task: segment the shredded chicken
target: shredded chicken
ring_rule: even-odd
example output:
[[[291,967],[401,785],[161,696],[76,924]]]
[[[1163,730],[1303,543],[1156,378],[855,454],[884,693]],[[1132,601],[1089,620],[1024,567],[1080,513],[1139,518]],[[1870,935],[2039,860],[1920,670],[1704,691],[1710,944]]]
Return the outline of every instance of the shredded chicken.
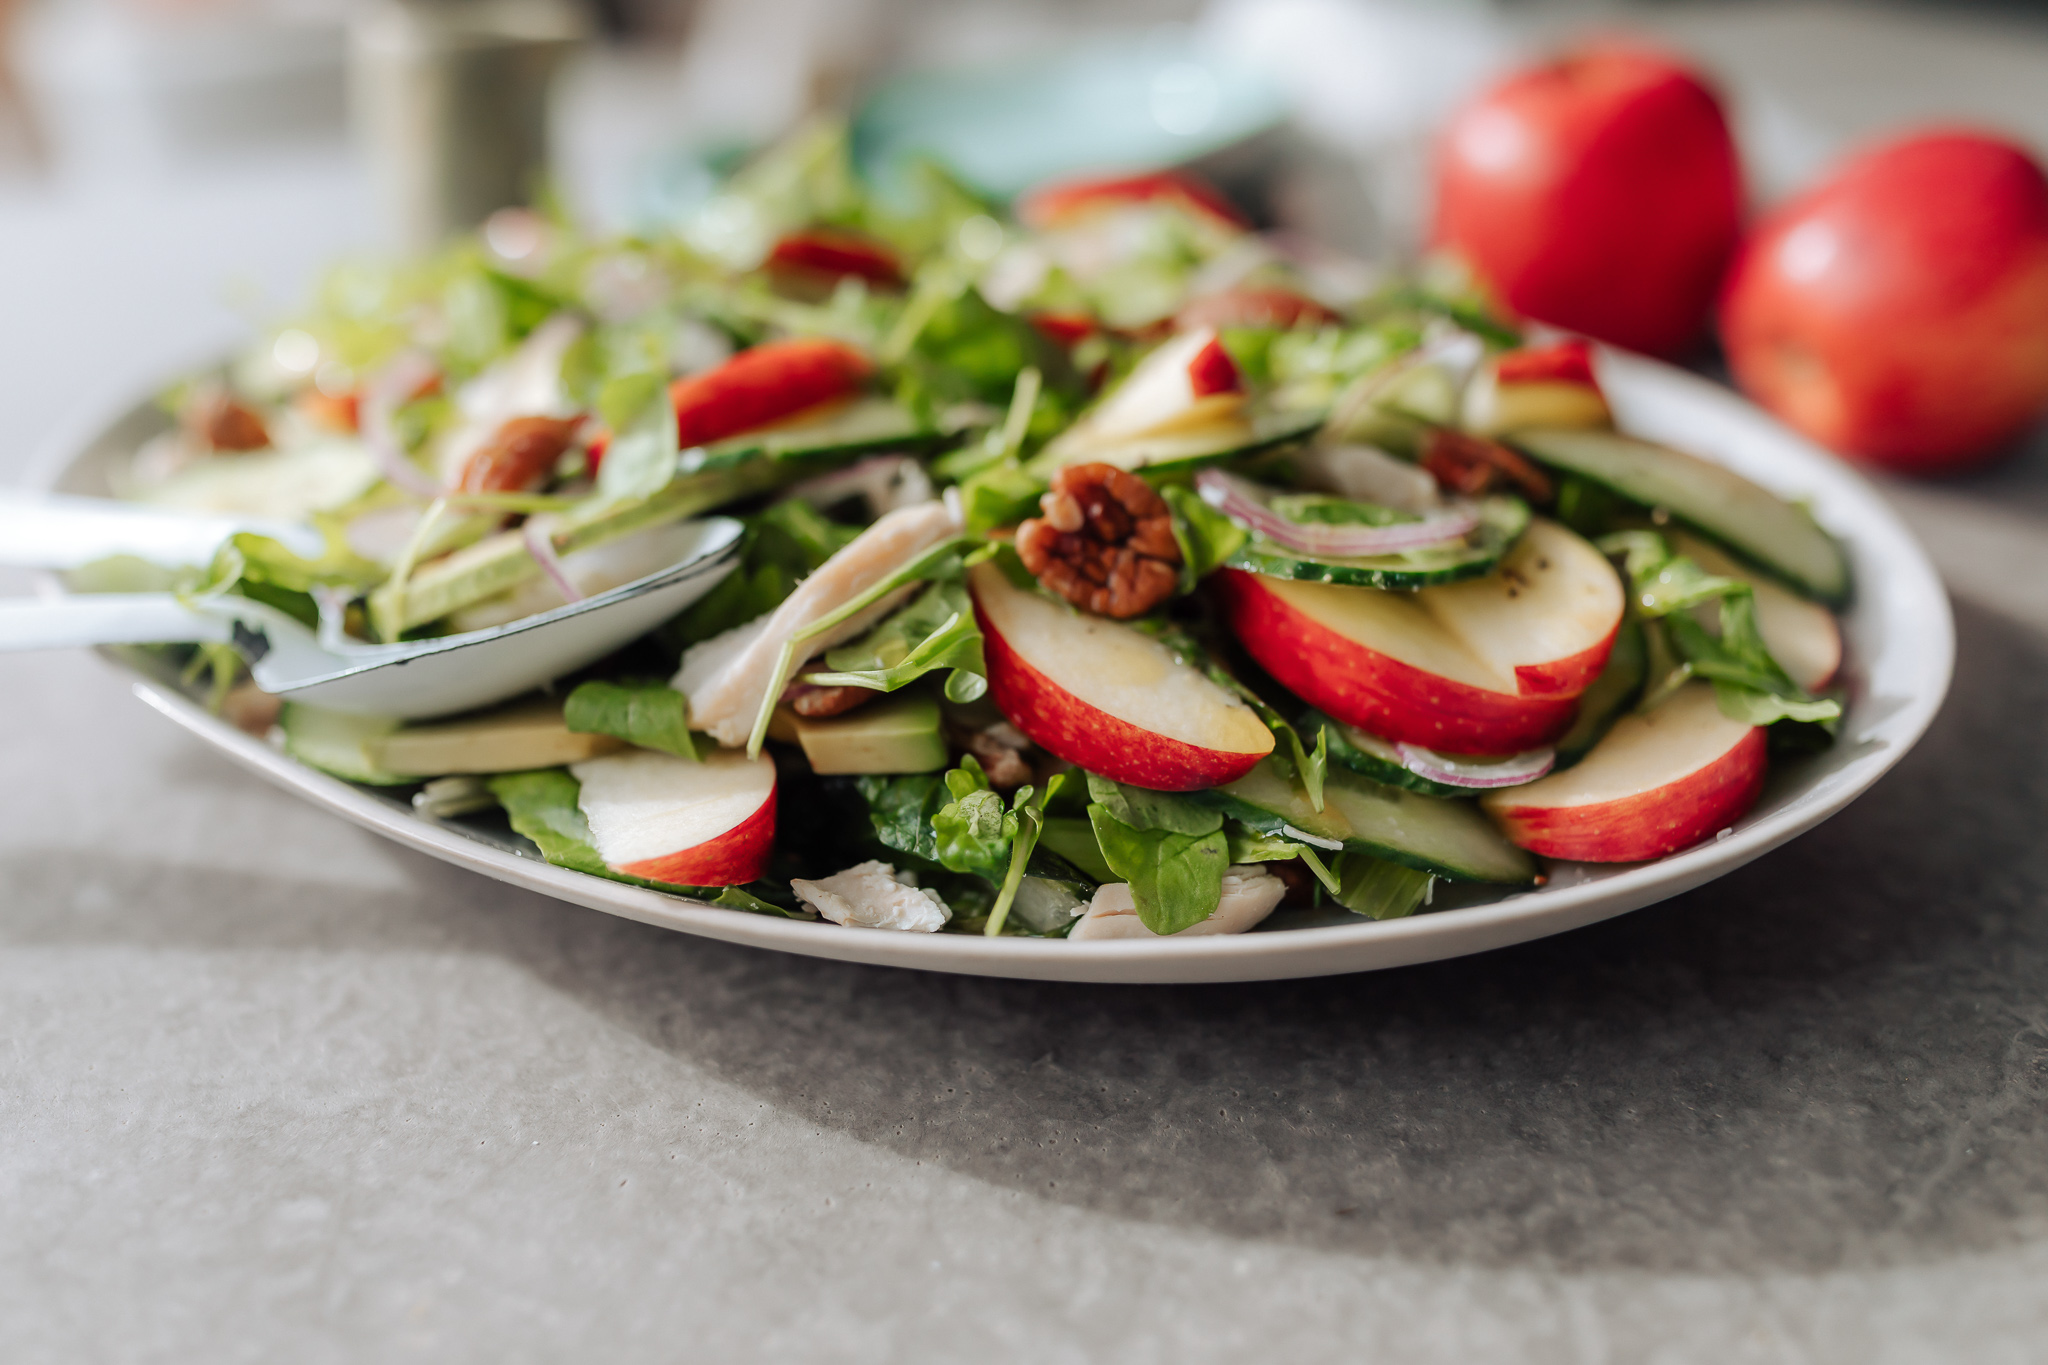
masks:
[[[792,879],[791,886],[797,897],[826,919],[849,927],[890,929],[913,932],[935,932],[952,918],[949,906],[933,892],[916,888],[914,873],[898,873],[892,865],[871,860],[818,880]]]
[[[897,510],[882,517],[805,579],[774,612],[692,647],[685,653],[673,685],[688,696],[692,724],[729,748],[746,745],[763,700],[773,690],[778,696],[797,668],[810,657],[863,633],[918,589],[916,584],[891,594],[837,626],[804,642],[804,651],[780,677],[775,666],[783,645],[799,630],[845,604],[959,530],[959,524],[945,503],[935,501]]]
[[[1219,907],[1209,917],[1171,937],[1242,933],[1256,926],[1273,912],[1285,893],[1284,883],[1261,864],[1234,865],[1225,870]],[[1139,920],[1129,883],[1110,883],[1098,888],[1087,913],[1075,924],[1068,937],[1074,940],[1094,940],[1157,937]]]

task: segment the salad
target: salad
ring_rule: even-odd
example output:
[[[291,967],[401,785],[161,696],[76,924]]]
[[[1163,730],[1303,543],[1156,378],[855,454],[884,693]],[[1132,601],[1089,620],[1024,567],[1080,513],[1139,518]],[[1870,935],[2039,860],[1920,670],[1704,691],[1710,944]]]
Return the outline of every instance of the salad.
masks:
[[[668,568],[685,519],[730,515],[743,527],[735,566],[687,610],[617,654],[485,713],[403,723],[264,698],[231,645],[179,647],[178,660],[235,719],[320,770],[404,793],[430,818],[505,821],[552,864],[746,911],[873,929],[1104,939],[1243,932],[1303,913],[1388,919],[1430,908],[1443,881],[1509,892],[1543,883],[1556,863],[1654,860],[1721,834],[1757,800],[1771,760],[1829,744],[1841,716],[1839,609],[1851,588],[1843,550],[1804,510],[1720,466],[1617,431],[1585,343],[1527,337],[1454,279],[1402,279],[1252,228],[1215,190],[1176,172],[1056,185],[1003,209],[928,166],[882,195],[853,176],[842,130],[819,124],[746,164],[672,233],[593,239],[555,216],[508,210],[431,261],[337,268],[310,309],[230,363],[167,394],[177,425],[135,454],[121,493],[162,505],[300,519],[323,533],[317,561],[250,533],[226,546],[203,582],[376,642],[457,634],[520,619]]]

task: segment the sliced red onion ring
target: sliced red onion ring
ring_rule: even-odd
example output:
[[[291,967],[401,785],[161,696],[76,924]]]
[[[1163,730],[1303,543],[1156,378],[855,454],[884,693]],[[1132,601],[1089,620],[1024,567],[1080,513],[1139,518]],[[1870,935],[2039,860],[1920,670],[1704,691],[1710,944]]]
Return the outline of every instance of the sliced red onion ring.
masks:
[[[565,603],[574,603],[583,600],[584,594],[579,591],[570,579],[560,558],[555,552],[551,538],[552,517],[532,516],[527,519],[521,528],[523,541],[528,552],[564,598]]]
[[[430,360],[416,352],[405,353],[392,362],[366,387],[360,409],[359,432],[385,478],[394,485],[419,497],[440,498],[446,490],[408,457],[398,439],[393,420],[397,408],[438,372]]]
[[[1195,482],[1204,502],[1283,548],[1313,556],[1345,558],[1392,554],[1436,545],[1465,537],[1479,525],[1478,513],[1470,507],[1459,507],[1416,521],[1374,527],[1295,522],[1271,510],[1266,501],[1271,493],[1257,485],[1212,467],[1198,472]]]
[[[1536,780],[1551,771],[1556,761],[1555,749],[1549,747],[1528,751],[1503,760],[1479,763],[1457,760],[1419,746],[1403,742],[1395,746],[1404,766],[1418,775],[1447,786],[1482,789],[1516,786]]]

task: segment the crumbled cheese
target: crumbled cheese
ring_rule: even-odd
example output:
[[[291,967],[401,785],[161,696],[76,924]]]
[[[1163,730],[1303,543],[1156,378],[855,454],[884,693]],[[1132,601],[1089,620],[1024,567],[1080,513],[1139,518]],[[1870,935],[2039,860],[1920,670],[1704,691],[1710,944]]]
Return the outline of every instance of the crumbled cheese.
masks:
[[[902,930],[913,932],[935,932],[951,919],[951,910],[937,894],[916,887],[914,873],[900,873],[891,865],[877,861],[869,861],[816,881],[796,879],[790,883],[796,895],[824,918],[849,927]]]

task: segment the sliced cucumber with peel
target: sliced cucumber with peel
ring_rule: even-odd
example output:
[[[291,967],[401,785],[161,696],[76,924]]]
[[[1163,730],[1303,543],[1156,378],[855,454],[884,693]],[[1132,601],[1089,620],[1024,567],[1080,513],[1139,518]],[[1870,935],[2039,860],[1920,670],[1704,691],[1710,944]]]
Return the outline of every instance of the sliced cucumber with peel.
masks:
[[[1508,843],[1473,803],[1430,796],[1377,783],[1351,772],[1332,770],[1325,784],[1325,808],[1317,813],[1287,769],[1270,757],[1237,782],[1192,795],[1261,833],[1299,839],[1327,848],[1331,844],[1451,878],[1512,885],[1531,884],[1538,869],[1528,854]]]
[[[1326,807],[1342,815],[1353,828],[1346,848],[1460,880],[1512,885],[1532,885],[1539,869],[1530,854],[1510,843],[1473,802],[1430,796],[1372,781],[1351,771],[1331,771],[1325,787]]]
[[[1851,591],[1850,567],[1840,545],[1801,508],[1723,466],[1649,442],[1604,430],[1517,430],[1508,440],[1546,465],[1605,488],[1637,504],[1664,512],[1801,592],[1835,607],[1845,602]]]
[[[881,451],[919,451],[940,445],[959,433],[956,429],[936,429],[924,426],[908,410],[886,398],[866,397],[815,418],[770,427],[683,452],[679,467],[685,473],[729,467],[759,456],[794,462],[828,461]]]
[[[1397,554],[1355,558],[1313,558],[1254,535],[1227,562],[1229,566],[1279,578],[1401,590],[1407,590],[1479,577],[1491,572],[1519,539],[1531,521],[1530,507],[1518,497],[1499,496],[1485,499],[1480,508],[1480,526],[1462,540]]]

